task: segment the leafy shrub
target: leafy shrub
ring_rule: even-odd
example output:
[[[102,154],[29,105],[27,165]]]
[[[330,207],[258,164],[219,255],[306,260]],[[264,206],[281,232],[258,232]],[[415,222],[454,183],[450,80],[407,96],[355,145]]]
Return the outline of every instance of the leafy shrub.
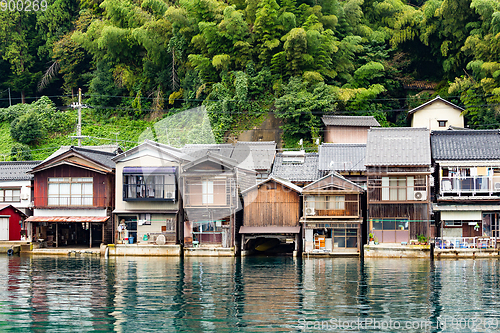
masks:
[[[11,136],[14,140],[27,145],[32,144],[38,141],[42,138],[44,133],[44,129],[43,125],[38,116],[34,111],[30,111],[12,121],[10,131]]]

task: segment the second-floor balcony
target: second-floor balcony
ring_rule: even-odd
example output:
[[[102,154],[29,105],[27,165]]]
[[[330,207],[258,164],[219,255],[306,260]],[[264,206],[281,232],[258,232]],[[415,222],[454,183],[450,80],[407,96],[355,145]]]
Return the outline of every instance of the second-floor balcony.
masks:
[[[463,196],[486,195],[490,196],[494,193],[500,192],[500,177],[496,176],[453,176],[451,177],[442,177],[440,184],[440,191],[441,195],[452,195]]]

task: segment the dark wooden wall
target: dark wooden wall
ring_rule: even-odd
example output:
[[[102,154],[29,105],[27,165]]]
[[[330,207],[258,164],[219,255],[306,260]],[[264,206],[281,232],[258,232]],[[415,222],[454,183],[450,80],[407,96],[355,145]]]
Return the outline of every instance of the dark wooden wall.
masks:
[[[369,219],[385,219],[398,218],[407,219],[411,221],[419,221],[417,222],[410,222],[409,226],[410,230],[410,239],[416,239],[418,235],[427,235],[430,226],[429,217],[429,207],[427,203],[415,204],[401,204],[369,204]]]
[[[244,209],[243,226],[298,226],[300,213],[300,196],[297,192],[272,181],[269,181],[261,186],[248,192],[243,196],[245,205]]]
[[[48,178],[57,177],[93,177],[93,207],[96,208],[114,207],[114,174],[102,174],[85,169],[67,165],[61,165],[55,167],[37,172],[34,178],[34,206],[37,208],[47,207],[48,189]]]

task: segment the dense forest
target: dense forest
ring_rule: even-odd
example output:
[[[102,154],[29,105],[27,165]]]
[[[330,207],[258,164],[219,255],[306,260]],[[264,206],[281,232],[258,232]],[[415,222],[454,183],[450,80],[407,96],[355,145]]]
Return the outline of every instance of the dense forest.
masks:
[[[38,11],[11,11],[9,0],[0,0],[0,108],[0,121],[9,121],[14,142],[33,147],[45,132],[74,131],[74,125],[63,114],[53,117],[34,110],[50,108],[61,114],[66,112],[57,110],[75,100],[79,86],[83,89],[85,102],[93,106],[92,115],[100,119],[119,118],[152,122],[204,104],[217,142],[223,142],[229,136],[257,125],[270,111],[283,120],[283,138],[286,146],[294,146],[299,139],[311,142],[322,134],[321,119],[322,114],[374,115],[383,126],[406,126],[406,112],[437,94],[464,108],[469,128],[499,128],[500,70],[500,2],[496,0],[180,0],[42,0]],[[22,131],[38,122],[36,134],[27,139],[16,137],[16,130]],[[8,107],[9,103],[27,102],[34,107]],[[42,95],[49,96],[50,100],[38,100]]]

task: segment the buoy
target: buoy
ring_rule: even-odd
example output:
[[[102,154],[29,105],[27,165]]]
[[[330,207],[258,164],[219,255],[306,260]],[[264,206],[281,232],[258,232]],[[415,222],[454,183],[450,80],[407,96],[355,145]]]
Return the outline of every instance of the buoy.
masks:
[[[9,256],[14,254],[14,252],[12,248],[11,248],[7,250],[7,255],[9,255]]]

